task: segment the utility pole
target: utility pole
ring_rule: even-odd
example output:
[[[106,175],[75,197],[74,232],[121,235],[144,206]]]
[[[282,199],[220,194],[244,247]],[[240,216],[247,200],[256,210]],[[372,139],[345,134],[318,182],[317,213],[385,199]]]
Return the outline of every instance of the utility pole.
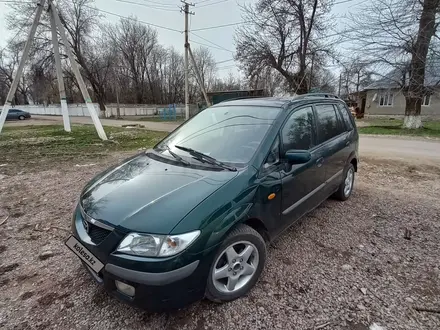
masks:
[[[58,82],[59,86],[64,123],[66,131],[70,131],[70,123],[68,120],[67,103],[65,97],[65,91],[61,66],[61,60],[59,56],[59,44],[56,29],[59,32],[70,62],[72,70],[74,73],[93,122],[99,136],[103,140],[107,140],[107,137],[99,118],[96,112],[85,84],[79,70],[78,65],[73,55],[64,27],[61,22],[56,6],[52,0],[48,0],[49,6],[48,12],[51,17],[52,33],[52,40],[54,44],[54,52],[56,64]],[[12,103],[12,100],[17,88],[19,82],[22,77],[25,64],[29,56],[30,48],[36,32],[46,0],[40,0],[37,6],[36,14],[18,67],[17,71],[10,88],[7,98],[0,116],[0,132],[1,132],[6,118]]]
[[[31,45],[35,35],[36,31],[43,9],[46,0],[41,0],[37,5],[37,9],[33,24],[30,31],[23,53],[22,57],[19,64],[15,77],[13,80],[0,116],[0,132],[1,132],[8,113],[11,107],[13,98],[15,94],[16,90],[24,69],[25,64],[28,58]]]
[[[99,136],[103,140],[108,140],[105,132],[93,105],[88,91],[84,81],[79,70],[79,68],[73,53],[66,35],[64,27],[61,22],[56,6],[50,1],[50,10],[51,14],[54,18],[57,26],[67,54],[68,58],[69,58],[72,70],[77,80],[84,99],[95,127]]]
[[[67,104],[65,87],[62,69],[61,65],[61,61],[59,49],[58,37],[55,19],[51,13],[49,8],[50,19],[52,38],[53,47],[56,69],[57,79],[60,97],[61,109],[63,119],[64,129],[67,132],[71,132],[70,119],[69,120],[68,108]]]
[[[185,36],[185,41],[184,45],[185,49],[184,59],[185,63],[185,70],[184,68],[185,74],[185,119],[188,120],[190,115],[189,106],[189,65],[188,60],[189,46],[189,36],[188,19],[188,15],[194,15],[194,13],[189,11],[189,5],[194,6],[194,4],[187,3],[186,1],[182,0],[181,1],[184,5],[184,7],[180,10],[184,12],[185,16],[185,28],[184,32]]]

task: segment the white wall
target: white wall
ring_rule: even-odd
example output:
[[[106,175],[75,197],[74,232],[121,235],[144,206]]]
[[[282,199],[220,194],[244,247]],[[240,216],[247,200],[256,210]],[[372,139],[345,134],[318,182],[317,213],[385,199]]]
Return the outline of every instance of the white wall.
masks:
[[[163,109],[168,109],[168,105],[152,105],[142,104],[138,105],[128,104],[120,104],[120,116],[149,116],[158,115],[162,113]],[[115,116],[117,115],[117,104],[107,104],[106,107],[106,117]],[[185,105],[176,105],[176,116],[183,116],[185,112]]]
[[[405,97],[400,89],[392,89],[388,90],[368,90],[367,92],[365,114],[368,115],[404,115],[405,113],[406,102]],[[436,116],[440,115],[440,92],[432,94],[429,106],[422,106],[421,111],[421,116]],[[385,93],[388,92],[393,93],[394,97],[392,106],[380,106],[379,101],[381,92]],[[376,94],[375,102],[372,100]]]
[[[46,106],[42,105],[17,105],[15,108],[26,111],[32,114],[39,115],[57,115],[61,116],[61,106],[58,104],[55,104]],[[90,115],[86,104],[68,104],[68,110],[70,116],[85,116],[89,117]],[[98,116],[100,115],[99,106],[98,104],[93,104],[93,105]]]
[[[121,116],[150,116],[162,114],[163,109],[168,109],[168,105],[142,105],[120,104],[120,112]],[[58,103],[46,106],[42,105],[17,105],[16,108],[23,110],[36,115],[57,115],[61,116],[61,107]],[[69,116],[90,116],[86,104],[68,104]],[[117,104],[108,104],[106,106],[105,117],[116,116],[117,114]],[[176,105],[176,116],[184,116],[185,112],[185,105]],[[100,115],[99,105],[94,103],[93,105],[98,116]],[[191,105],[191,110],[195,110],[193,105]]]

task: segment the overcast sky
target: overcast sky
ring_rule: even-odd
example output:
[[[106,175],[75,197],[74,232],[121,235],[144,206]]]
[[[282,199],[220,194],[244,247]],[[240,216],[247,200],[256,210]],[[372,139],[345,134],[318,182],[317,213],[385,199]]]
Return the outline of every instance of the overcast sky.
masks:
[[[95,0],[96,8],[123,16],[135,16],[141,21],[181,31],[184,29],[184,16],[179,10],[180,2],[176,0]],[[253,2],[249,0],[194,0],[196,5],[190,9],[196,13],[190,16],[190,30],[195,30],[203,28],[240,22],[242,20],[239,4]],[[194,49],[201,43],[209,46],[217,62],[226,61],[232,59],[235,50],[234,39],[234,33],[237,25],[227,27],[197,31],[189,35]],[[338,19],[337,23],[338,29],[342,29],[344,24],[342,17],[350,11],[356,11],[359,5],[370,0],[335,0],[335,3],[343,2],[334,6],[332,12]],[[159,42],[165,46],[172,46],[183,49],[184,37],[182,33],[168,30],[157,27]],[[0,1],[0,47],[4,47],[8,38],[13,37],[6,27],[5,16],[9,9],[7,3]],[[232,61],[217,64],[220,76],[225,76],[230,72],[234,73],[238,72]],[[102,19],[109,22],[116,22],[120,19],[112,14],[101,13],[106,16]],[[137,5],[132,3],[142,4]]]

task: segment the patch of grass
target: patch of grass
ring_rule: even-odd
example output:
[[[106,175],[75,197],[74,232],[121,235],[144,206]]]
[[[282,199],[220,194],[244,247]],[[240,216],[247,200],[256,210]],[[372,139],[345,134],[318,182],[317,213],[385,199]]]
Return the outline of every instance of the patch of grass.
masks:
[[[366,127],[359,127],[358,129],[359,133],[364,134],[391,135],[423,136],[440,137],[440,121],[423,121],[424,127],[419,129],[403,129],[403,120],[376,119],[371,119],[362,121],[370,125]]]
[[[184,120],[185,119],[179,116],[176,117],[176,120],[171,120],[167,118],[165,121],[162,117],[154,116],[156,117],[142,117],[135,120],[140,121],[148,121],[155,122],[174,123],[182,123]]]
[[[50,126],[37,126],[5,127],[4,131],[0,134],[0,147],[1,163],[23,164],[28,163],[55,163],[68,160],[76,160],[78,163],[102,157],[112,152],[137,150],[143,148],[149,148],[153,146],[168,134],[164,132],[158,132],[139,129],[133,129],[114,127],[104,127],[109,139],[108,141],[103,141],[99,138],[93,125],[72,125],[72,133],[65,132],[61,125],[52,125]]]

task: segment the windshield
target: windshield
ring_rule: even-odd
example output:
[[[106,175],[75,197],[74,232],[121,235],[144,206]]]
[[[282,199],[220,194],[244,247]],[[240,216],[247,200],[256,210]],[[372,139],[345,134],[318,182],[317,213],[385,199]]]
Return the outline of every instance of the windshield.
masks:
[[[190,148],[197,151],[214,158],[219,161],[226,163],[239,164],[244,164],[248,163],[255,153],[260,144],[279,112],[281,108],[270,107],[248,106],[223,106],[221,107],[213,107],[206,109],[179,128],[155,147],[155,150],[161,153],[169,155],[168,146],[171,151],[180,156],[191,157],[188,153],[174,146]]]

